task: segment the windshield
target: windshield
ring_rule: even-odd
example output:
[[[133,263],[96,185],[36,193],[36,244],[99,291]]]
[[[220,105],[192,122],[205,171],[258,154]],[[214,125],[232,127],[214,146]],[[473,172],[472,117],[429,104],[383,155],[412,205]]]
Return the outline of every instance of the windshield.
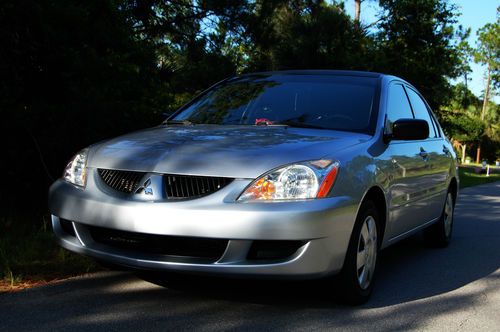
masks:
[[[309,128],[315,128],[372,133],[376,115],[374,110],[377,82],[377,78],[348,76],[318,75],[278,75],[251,75],[235,78],[218,85],[199,96],[177,113],[170,121],[182,123],[230,125],[284,125]]]

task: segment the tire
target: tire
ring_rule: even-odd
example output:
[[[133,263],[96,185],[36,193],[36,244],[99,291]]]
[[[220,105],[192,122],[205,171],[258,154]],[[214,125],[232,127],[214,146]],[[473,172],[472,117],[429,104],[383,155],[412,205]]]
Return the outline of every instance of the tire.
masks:
[[[343,268],[338,277],[337,289],[342,301],[347,304],[354,305],[364,304],[370,297],[373,287],[379,249],[379,213],[375,205],[372,201],[366,201],[361,205],[350,240]]]
[[[426,240],[430,245],[435,247],[444,248],[448,246],[451,240],[453,227],[454,201],[451,191],[448,191],[442,213],[439,220],[425,230],[424,235]]]

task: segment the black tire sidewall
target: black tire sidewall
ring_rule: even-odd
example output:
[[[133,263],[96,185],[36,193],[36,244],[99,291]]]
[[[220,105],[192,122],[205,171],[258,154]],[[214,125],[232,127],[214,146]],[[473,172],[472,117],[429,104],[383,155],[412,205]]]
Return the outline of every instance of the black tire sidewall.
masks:
[[[360,207],[351,236],[343,268],[340,274],[340,278],[339,282],[340,290],[344,300],[348,303],[353,304],[360,304],[366,302],[372,292],[377,268],[378,262],[378,253],[380,246],[381,235],[380,232],[379,213],[375,205],[372,201],[365,201]],[[377,254],[374,272],[369,286],[364,290],[359,284],[357,272],[357,256],[359,236],[364,222],[368,216],[372,216],[376,222],[378,242],[377,245]]]
[[[451,240],[453,232],[454,221],[455,203],[453,196],[454,195],[450,193],[452,192],[448,192],[446,198],[445,207],[444,205],[442,216],[442,222],[444,238],[448,244]],[[448,235],[446,234],[445,219],[445,213],[446,205],[448,202],[448,196],[451,195],[452,205],[451,210],[452,208],[450,231]]]
[[[455,199],[450,191],[448,191],[446,196],[441,215],[438,221],[426,229],[424,234],[427,241],[431,246],[441,248],[447,247],[451,241],[453,232],[454,224],[455,203]],[[452,201],[452,222],[449,235],[446,234],[445,219],[445,213],[446,205],[448,201],[448,195],[451,195]]]

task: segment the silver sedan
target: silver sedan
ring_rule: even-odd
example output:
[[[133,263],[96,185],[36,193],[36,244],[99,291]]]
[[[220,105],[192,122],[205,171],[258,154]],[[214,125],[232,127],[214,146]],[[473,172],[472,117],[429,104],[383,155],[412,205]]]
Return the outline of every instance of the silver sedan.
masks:
[[[54,231],[63,247],[105,262],[140,269],[251,277],[311,279],[336,276],[331,288],[350,303],[363,303],[370,297],[377,265],[377,256],[380,250],[424,228],[427,239],[437,246],[445,247],[451,239],[454,207],[458,192],[458,176],[453,149],[425,100],[413,86],[400,78],[375,73],[343,71],[285,71],[248,74],[224,80],[199,95],[158,126],[95,144],[78,152],[68,164],[62,177],[51,186],[49,203]]]

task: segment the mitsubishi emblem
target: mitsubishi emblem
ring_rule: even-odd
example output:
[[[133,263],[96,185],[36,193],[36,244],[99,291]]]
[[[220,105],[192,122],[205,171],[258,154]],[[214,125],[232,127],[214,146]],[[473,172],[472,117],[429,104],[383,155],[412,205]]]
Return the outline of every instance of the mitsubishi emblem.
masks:
[[[142,192],[144,192],[145,195],[153,195],[153,189],[150,187],[149,187],[151,183],[151,179],[149,177],[144,183],[144,184],[137,189],[135,193],[138,194],[139,194]]]

